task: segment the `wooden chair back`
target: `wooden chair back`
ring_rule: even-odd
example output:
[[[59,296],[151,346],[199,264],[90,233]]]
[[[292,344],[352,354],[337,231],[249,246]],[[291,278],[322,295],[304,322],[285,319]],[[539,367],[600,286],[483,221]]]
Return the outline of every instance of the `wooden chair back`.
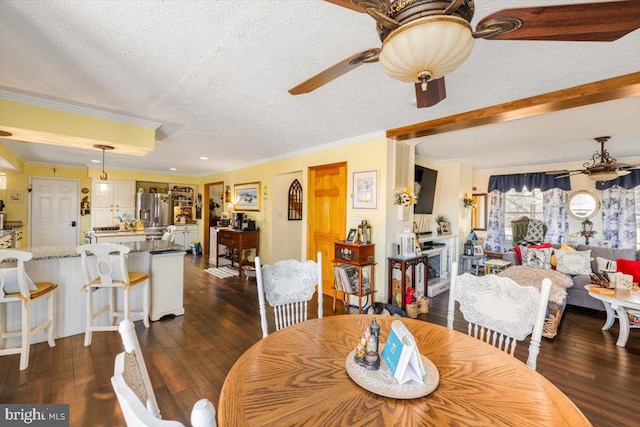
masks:
[[[527,364],[531,369],[535,370],[547,308],[551,282],[548,278],[543,279],[541,291],[532,286],[521,286],[511,279],[491,274],[479,277],[467,273],[457,276],[457,263],[453,262],[451,271],[453,272],[449,293],[447,324],[449,328],[453,329],[455,302],[459,302],[459,308],[464,318],[468,323],[468,334],[475,337],[514,356],[517,341],[521,341],[531,334]]]
[[[283,260],[271,265],[262,265],[259,257],[255,258],[257,284],[259,301],[259,307],[263,337],[268,336],[268,326],[265,299],[273,309],[276,330],[307,320],[308,301],[311,300],[317,288],[318,300],[318,318],[322,318],[323,295],[322,290],[322,254],[317,252],[317,262],[310,260],[302,262],[297,260]]]

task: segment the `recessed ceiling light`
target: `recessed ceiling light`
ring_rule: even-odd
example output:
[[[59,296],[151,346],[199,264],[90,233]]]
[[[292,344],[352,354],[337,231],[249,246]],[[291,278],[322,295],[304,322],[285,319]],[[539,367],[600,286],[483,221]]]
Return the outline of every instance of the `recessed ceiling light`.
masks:
[[[202,160],[208,160],[208,157],[202,156],[199,158]]]
[[[100,163],[100,160],[98,160],[92,159],[91,162],[94,163]]]
[[[178,169],[173,167],[168,169],[171,171],[175,171]]]

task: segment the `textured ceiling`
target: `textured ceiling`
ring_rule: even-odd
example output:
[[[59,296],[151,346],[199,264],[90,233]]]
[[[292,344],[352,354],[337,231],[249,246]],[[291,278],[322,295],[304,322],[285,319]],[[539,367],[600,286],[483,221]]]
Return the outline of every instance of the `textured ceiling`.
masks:
[[[381,71],[378,64],[364,65],[308,95],[290,96],[287,90],[351,54],[380,45],[371,17],[322,1],[284,0],[150,1],[0,1],[0,85],[3,89],[160,122],[155,150],[141,158],[108,152],[107,167],[166,172],[174,166],[179,174],[201,176],[371,134],[381,134],[384,130],[640,71],[640,30],[612,43],[526,42],[477,40],[472,55],[458,70],[447,76],[447,99],[432,108],[418,109],[411,104],[414,98],[414,85],[393,81]],[[640,155],[640,101],[639,97],[584,108],[584,112],[565,112],[425,138],[418,148],[418,153],[434,161],[465,157],[479,169],[583,159],[597,149],[586,141],[603,134],[612,134],[611,155]],[[67,149],[2,139],[23,160],[68,165],[88,165],[99,156],[96,151]],[[549,0],[535,1],[477,0],[473,26],[486,14],[508,7],[560,3]],[[520,153],[503,151],[499,145],[528,147],[525,160]],[[501,156],[490,155],[491,148]]]

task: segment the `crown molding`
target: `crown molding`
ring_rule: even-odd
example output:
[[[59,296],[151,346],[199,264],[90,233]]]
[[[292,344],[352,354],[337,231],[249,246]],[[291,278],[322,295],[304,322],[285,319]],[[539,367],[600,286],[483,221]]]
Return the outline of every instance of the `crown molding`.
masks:
[[[0,98],[11,101],[67,112],[74,113],[96,118],[119,122],[127,124],[149,128],[156,130],[162,126],[162,123],[150,120],[125,115],[95,108],[89,106],[85,106],[24,93],[0,87]]]

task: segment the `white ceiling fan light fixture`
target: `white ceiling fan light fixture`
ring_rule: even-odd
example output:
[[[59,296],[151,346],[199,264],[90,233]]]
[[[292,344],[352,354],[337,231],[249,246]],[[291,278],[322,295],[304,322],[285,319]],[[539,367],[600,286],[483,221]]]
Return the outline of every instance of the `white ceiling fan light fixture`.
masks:
[[[469,22],[456,16],[438,15],[419,18],[392,31],[383,42],[379,57],[380,66],[385,73],[394,79],[406,82],[422,82],[422,90],[426,90],[426,83],[430,80],[434,80],[452,72],[460,66],[468,57],[473,49],[474,41],[473,33]]]
[[[105,150],[114,150],[114,147],[112,146],[100,144],[95,144],[94,147],[102,150],[102,171],[99,178],[98,185],[98,194],[102,195],[108,192],[110,188],[110,183],[109,183],[107,174],[105,170]]]

